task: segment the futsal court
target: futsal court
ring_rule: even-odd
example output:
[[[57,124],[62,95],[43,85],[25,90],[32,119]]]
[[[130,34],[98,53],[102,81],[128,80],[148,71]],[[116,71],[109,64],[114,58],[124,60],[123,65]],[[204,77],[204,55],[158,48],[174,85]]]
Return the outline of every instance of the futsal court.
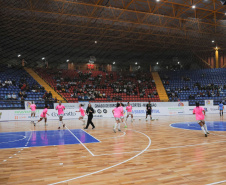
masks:
[[[122,128],[121,132],[114,133],[113,128],[114,118],[98,119],[93,119],[97,129],[83,130],[82,124],[77,120],[65,120],[66,128],[59,131],[57,121],[49,121],[46,127],[43,122],[38,123],[36,127],[28,121],[0,122],[0,153],[0,165],[1,167],[0,184],[91,184],[146,184],[150,185],[169,184],[186,184],[190,185],[197,184],[201,185],[208,184],[226,184],[226,158],[225,151],[226,137],[225,133],[226,129],[226,123],[225,119],[216,114],[206,116],[207,125],[210,133],[206,138],[192,115],[178,116],[160,116],[158,120],[153,121],[137,118],[133,123],[128,119],[128,128]]]

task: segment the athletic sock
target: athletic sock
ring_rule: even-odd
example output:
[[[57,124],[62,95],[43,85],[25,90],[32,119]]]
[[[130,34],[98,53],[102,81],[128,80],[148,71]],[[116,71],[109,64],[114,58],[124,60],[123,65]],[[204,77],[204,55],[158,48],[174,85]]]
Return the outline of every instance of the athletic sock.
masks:
[[[118,128],[120,131],[120,123],[118,123]]]
[[[117,127],[117,123],[115,123],[114,128],[115,130]]]
[[[206,124],[203,125],[203,126],[206,132],[208,132]]]
[[[59,121],[59,128],[61,125],[61,121]]]
[[[124,121],[125,126],[127,126],[126,122]]]
[[[203,126],[201,128],[205,134],[207,134]]]

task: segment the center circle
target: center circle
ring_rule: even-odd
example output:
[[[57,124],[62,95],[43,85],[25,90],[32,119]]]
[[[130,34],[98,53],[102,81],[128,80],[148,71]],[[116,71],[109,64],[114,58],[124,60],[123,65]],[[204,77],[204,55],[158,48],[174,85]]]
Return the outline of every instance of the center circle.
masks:
[[[176,128],[192,130],[201,130],[201,129],[200,125],[196,122],[182,122],[180,123],[173,123],[169,126]],[[226,122],[222,121],[207,121],[205,122],[209,131],[226,131]]]

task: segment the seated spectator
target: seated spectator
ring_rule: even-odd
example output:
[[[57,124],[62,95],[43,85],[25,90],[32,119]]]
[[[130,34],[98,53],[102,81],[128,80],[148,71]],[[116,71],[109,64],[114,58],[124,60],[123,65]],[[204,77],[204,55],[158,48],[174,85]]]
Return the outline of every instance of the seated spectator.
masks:
[[[27,95],[25,91],[24,92],[23,90],[22,95],[26,100],[27,96]]]
[[[17,98],[16,94],[14,93],[13,92],[12,99],[14,100],[18,99]]]
[[[12,99],[12,95],[9,93],[7,96],[7,100],[11,100]]]
[[[26,84],[24,83],[21,88],[22,91],[26,89]]]
[[[55,96],[54,101],[55,104],[56,102],[57,104],[58,100]]]
[[[23,96],[21,90],[18,94],[19,97],[22,97]]]

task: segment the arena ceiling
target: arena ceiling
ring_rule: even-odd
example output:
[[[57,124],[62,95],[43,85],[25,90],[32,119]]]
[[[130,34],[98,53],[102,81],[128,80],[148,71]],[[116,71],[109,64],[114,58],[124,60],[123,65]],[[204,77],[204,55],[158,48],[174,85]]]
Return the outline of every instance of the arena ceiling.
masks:
[[[42,56],[56,60],[65,60],[68,58],[84,59],[90,56],[94,56],[98,59],[106,60],[110,58],[114,60],[122,59],[125,61],[140,58],[143,60],[149,60],[152,56],[169,55],[176,56],[187,52],[198,51],[211,51],[216,45],[222,49],[226,49],[226,6],[223,6],[219,0],[7,0],[0,0],[0,25],[1,53],[4,58],[15,56],[19,53],[32,60],[36,60]]]

